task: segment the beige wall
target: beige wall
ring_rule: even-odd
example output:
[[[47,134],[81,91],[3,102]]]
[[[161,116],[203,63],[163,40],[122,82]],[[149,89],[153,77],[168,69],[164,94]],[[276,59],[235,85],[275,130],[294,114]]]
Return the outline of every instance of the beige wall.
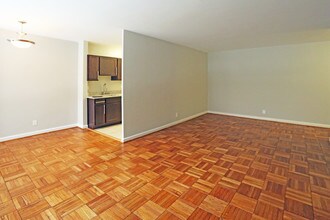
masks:
[[[106,83],[107,91],[114,92],[121,92],[122,87],[121,85],[121,81],[117,81],[111,80],[111,77],[107,76],[99,76],[98,81],[88,81],[88,95],[97,95],[101,94],[103,85]],[[106,56],[113,57],[122,58],[122,47],[119,45],[109,45],[97,44],[89,42],[88,45],[88,54],[93,55]]]
[[[137,134],[193,115],[207,110],[207,54],[185,47],[142,35],[127,31],[124,31],[123,87],[124,107],[124,137],[126,138]],[[176,118],[175,112],[180,115]]]
[[[100,44],[89,42],[88,43],[88,53],[93,55],[106,56],[113,57],[122,58],[122,45],[112,45]]]
[[[77,124],[77,94],[78,44],[74,42],[60,40],[42,37],[29,36],[36,41],[36,45],[28,49],[20,49],[13,46],[5,40],[16,36],[15,32],[0,30],[0,134],[0,140],[4,140],[7,136],[18,135],[35,131]],[[38,120],[38,126],[32,126],[32,120]]]
[[[228,113],[267,117],[281,119],[323,124],[330,124],[330,42],[320,42],[295,45],[271,47],[217,52],[208,54],[208,96],[209,110]],[[266,114],[262,114],[262,109],[266,109]]]

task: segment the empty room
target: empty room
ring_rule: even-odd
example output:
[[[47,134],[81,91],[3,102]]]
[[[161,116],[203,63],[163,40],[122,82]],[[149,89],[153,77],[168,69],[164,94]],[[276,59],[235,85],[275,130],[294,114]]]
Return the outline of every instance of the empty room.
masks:
[[[259,220],[278,219],[330,219],[330,0],[146,0],[42,0],[1,1],[0,18],[0,219],[101,219],[105,220],[128,219],[158,220],[194,219],[198,220],[219,219]]]

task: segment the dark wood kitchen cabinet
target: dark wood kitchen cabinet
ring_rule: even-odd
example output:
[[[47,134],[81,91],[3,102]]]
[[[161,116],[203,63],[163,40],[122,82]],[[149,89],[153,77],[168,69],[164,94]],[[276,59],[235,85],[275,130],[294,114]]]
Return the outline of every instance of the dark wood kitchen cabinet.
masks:
[[[100,76],[117,76],[118,67],[117,66],[117,58],[107,57],[100,57]]]
[[[113,80],[121,80],[122,78],[122,59],[118,58],[100,56],[92,55],[88,55],[87,81],[98,81],[98,76],[110,76],[112,81]]]
[[[103,99],[101,100],[95,100],[95,126],[103,126],[101,125],[105,124],[106,113],[106,109],[105,100]]]
[[[110,97],[112,98],[98,99],[88,99],[88,127],[93,129],[105,126],[114,124],[121,123],[121,97]]]
[[[114,97],[116,98],[112,98],[106,99],[106,123],[110,124],[114,124],[122,122],[121,121],[121,97]]]
[[[99,64],[100,64],[99,60],[100,60],[99,56],[89,55],[87,57],[88,68],[87,69],[87,80],[90,81],[96,81],[98,80],[99,70]]]
[[[118,58],[117,59],[117,75],[115,76],[111,76],[111,79],[114,80],[122,80],[122,59]]]
[[[102,126],[104,123],[105,125],[105,99],[88,99],[88,127],[91,128],[96,128]]]

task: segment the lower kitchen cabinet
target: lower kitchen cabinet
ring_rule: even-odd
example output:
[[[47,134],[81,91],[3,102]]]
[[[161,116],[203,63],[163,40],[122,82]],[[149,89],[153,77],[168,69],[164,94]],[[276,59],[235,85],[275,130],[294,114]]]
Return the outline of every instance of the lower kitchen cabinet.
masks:
[[[107,124],[113,124],[120,123],[121,121],[121,98],[117,97],[116,98],[112,98],[106,99],[106,118],[105,120]]]
[[[109,125],[121,123],[121,97],[110,97],[112,98],[100,99],[88,99],[88,127],[92,129]]]
[[[99,126],[103,126],[101,125],[105,124],[105,112],[106,114],[105,107],[105,100],[95,100],[94,104],[95,118],[95,127]]]

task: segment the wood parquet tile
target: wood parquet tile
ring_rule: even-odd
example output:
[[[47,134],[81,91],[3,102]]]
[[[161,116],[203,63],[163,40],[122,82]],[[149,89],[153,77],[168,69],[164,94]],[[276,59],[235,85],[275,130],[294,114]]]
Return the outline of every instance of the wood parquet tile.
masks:
[[[207,114],[197,118],[124,144],[88,130],[74,128],[0,143],[0,219],[191,219],[330,219],[330,129],[286,124],[210,114]]]

